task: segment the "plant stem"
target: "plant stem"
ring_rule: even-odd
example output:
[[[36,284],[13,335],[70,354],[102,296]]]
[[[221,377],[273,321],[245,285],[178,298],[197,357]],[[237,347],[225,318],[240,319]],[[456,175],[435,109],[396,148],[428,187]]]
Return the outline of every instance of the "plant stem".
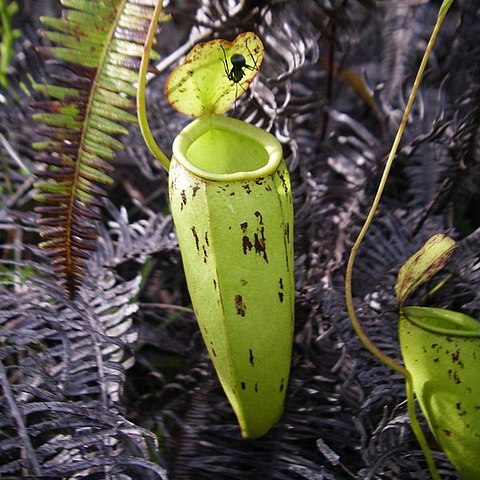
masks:
[[[146,79],[150,55],[153,42],[155,36],[155,32],[160,16],[163,4],[163,0],[158,0],[148,31],[140,66],[138,79],[137,102],[137,112],[139,124],[145,142],[153,155],[159,160],[162,165],[168,172],[170,165],[170,161],[156,142],[149,126],[146,108]]]
[[[440,479],[429,448],[417,420],[415,413],[414,397],[410,374],[405,367],[384,353],[371,341],[356,315],[353,303],[352,286],[352,273],[357,252],[374,217],[382,195],[409,116],[429,58],[448,10],[452,4],[454,0],[444,0],[440,8],[436,23],[425,51],[411,90],[405,110],[384,168],[383,174],[376,194],[364,224],[351,250],[347,265],[345,280],[345,293],[347,310],[356,333],[366,348],[374,355],[392,369],[405,376],[407,387],[407,398],[409,415],[413,430],[426,458],[432,476],[435,480]]]
[[[415,399],[412,374],[407,370],[405,370],[406,393],[407,401],[407,410],[412,430],[423,453],[429,470],[433,480],[442,480],[437,470],[430,448],[419,423],[416,413],[415,404]]]
[[[35,475],[35,478],[43,477],[41,468],[34,448],[31,441],[24,417],[22,414],[16,399],[12,390],[12,386],[8,380],[6,371],[1,360],[0,363],[0,385],[3,390],[3,394],[11,416],[16,425],[17,431],[27,455],[29,466]]]
[[[11,17],[6,0],[0,0],[0,32],[1,36],[0,55],[0,84],[4,87],[8,87],[7,70],[13,55],[12,47],[13,43],[13,37],[11,25]]]

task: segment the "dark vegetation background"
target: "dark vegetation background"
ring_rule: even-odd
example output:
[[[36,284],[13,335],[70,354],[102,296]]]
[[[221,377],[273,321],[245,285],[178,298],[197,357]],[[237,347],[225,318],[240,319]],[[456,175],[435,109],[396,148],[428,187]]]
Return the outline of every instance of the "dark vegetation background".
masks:
[[[193,44],[217,37],[229,39],[248,29],[261,35],[267,54],[257,82],[237,104],[235,115],[270,130],[282,141],[294,184],[296,219],[296,330],[292,368],[284,417],[264,439],[244,441],[211,366],[192,313],[168,206],[165,174],[147,151],[136,127],[123,139],[126,149],[115,159],[114,183],[104,204],[97,252],[91,255],[83,289],[75,302],[63,298],[45,255],[39,250],[32,173],[38,166],[30,142],[37,140],[28,75],[38,79],[49,77],[48,60],[35,54],[34,46],[47,42],[38,36],[39,15],[60,15],[62,5],[56,0],[21,1],[15,23],[22,30],[0,112],[0,478],[44,478],[218,480],[429,479],[424,459],[411,431],[406,411],[403,379],[372,358],[356,339],[345,311],[343,285],[346,258],[370,205],[408,93],[441,2],[424,0],[174,1],[166,6],[173,19],[162,25],[156,49],[163,55],[148,91],[149,116],[157,139],[168,154],[173,139],[188,119],[172,110],[162,95],[166,76]],[[457,0],[448,16],[429,66],[379,211],[361,250],[354,274],[356,307],[372,338],[388,353],[399,359],[396,306],[393,288],[398,267],[432,234],[443,231],[461,242],[447,269],[454,276],[427,304],[459,310],[480,318],[480,187],[479,131],[480,127],[480,10],[478,0]],[[429,435],[441,475],[446,479],[459,478]]]

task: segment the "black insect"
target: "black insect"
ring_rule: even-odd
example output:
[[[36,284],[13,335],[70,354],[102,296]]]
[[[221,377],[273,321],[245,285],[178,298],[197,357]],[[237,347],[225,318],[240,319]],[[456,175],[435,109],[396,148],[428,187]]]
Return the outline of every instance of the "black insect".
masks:
[[[220,45],[222,49],[224,57],[223,59],[221,58],[227,78],[235,84],[235,99],[237,96],[237,89],[239,84],[245,93],[246,91],[241,82],[245,74],[244,69],[247,69],[251,71],[258,70],[257,63],[252,53],[246,43],[246,47],[249,53],[253,63],[253,65],[248,65],[244,55],[240,54],[234,54],[230,57],[230,61],[232,66],[229,71],[228,61],[224,47]]]

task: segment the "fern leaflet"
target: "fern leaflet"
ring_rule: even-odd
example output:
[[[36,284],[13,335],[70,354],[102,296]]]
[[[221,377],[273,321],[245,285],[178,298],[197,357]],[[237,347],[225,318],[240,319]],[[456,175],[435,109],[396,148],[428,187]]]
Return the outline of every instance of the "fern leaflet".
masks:
[[[135,82],[149,22],[153,12],[155,0],[61,0],[65,7],[62,18],[43,17],[42,21],[46,28],[44,35],[53,45],[38,47],[41,53],[57,60],[55,73],[50,84],[34,83],[34,90],[48,98],[34,102],[33,107],[41,112],[34,114],[34,119],[42,125],[38,132],[46,139],[33,145],[39,152],[38,159],[48,167],[37,173],[37,200],[44,203],[36,209],[40,214],[41,235],[45,240],[40,244],[52,259],[54,267],[70,297],[74,297],[81,284],[91,252],[96,249],[97,228],[96,223],[100,219],[99,208],[106,193],[103,185],[111,183],[112,162],[116,153],[124,147],[117,137],[128,132],[125,124],[136,123],[134,98],[136,94]]]

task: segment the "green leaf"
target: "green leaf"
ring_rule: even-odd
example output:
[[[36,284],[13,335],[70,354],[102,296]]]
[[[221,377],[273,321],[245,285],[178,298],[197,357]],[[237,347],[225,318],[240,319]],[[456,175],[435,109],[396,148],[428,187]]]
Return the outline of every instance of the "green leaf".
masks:
[[[114,122],[104,118],[100,116],[96,116],[90,120],[90,125],[94,127],[99,130],[103,131],[107,133],[116,134],[127,134],[128,130],[124,127]]]
[[[211,112],[221,114],[227,111],[239,96],[244,93],[257,74],[263,60],[264,48],[260,38],[252,32],[246,32],[237,36],[233,42],[220,39],[198,44],[190,52],[186,57],[184,62],[171,73],[167,81],[166,94],[169,101],[174,108],[183,113],[196,116]],[[246,66],[234,69],[231,57],[235,55],[243,56]]]
[[[129,68],[123,67],[109,63],[106,63],[103,68],[103,73],[113,79],[120,79],[120,80],[132,83],[136,82],[137,78],[137,72]]]
[[[108,119],[120,122],[129,123],[136,123],[136,116],[120,108],[107,104],[103,102],[94,102],[92,112],[101,116]]]
[[[123,143],[111,136],[102,132],[102,131],[92,128],[88,131],[88,137],[98,143],[102,144],[111,149],[120,151],[124,149]]]
[[[112,9],[111,5],[106,4],[109,2],[94,0],[90,0],[88,3],[83,0],[62,0],[62,4],[66,7],[82,11],[88,13],[100,15],[105,15],[110,13]]]
[[[454,240],[442,234],[437,234],[430,238],[423,247],[408,259],[400,269],[395,287],[396,296],[400,304],[404,303],[407,297],[423,283],[427,281],[437,273],[445,264],[455,248],[456,244]]]
[[[52,42],[64,46],[64,47],[75,48],[82,51],[99,53],[99,47],[98,42],[93,41],[84,37],[68,35],[63,33],[56,32],[50,31],[44,32],[44,36]]]
[[[121,54],[137,57],[141,57],[143,53],[143,46],[128,41],[117,39],[112,40],[112,50],[116,52],[123,53]]]
[[[64,193],[68,192],[69,188],[71,188],[71,184],[66,182],[41,181],[36,181],[34,187],[45,192],[54,193]]]
[[[85,151],[93,152],[93,153],[104,158],[113,160],[114,156],[114,153],[112,149],[106,146],[105,146],[89,137],[89,138],[85,139],[84,145]]]
[[[32,118],[38,122],[40,122],[52,126],[70,128],[80,128],[82,124],[80,121],[76,120],[69,115],[56,114],[44,113],[32,115]]]
[[[51,17],[40,17],[41,23],[46,27],[48,27],[58,31],[70,34],[74,36],[78,36],[101,43],[105,40],[105,33],[97,30],[91,29],[85,29],[85,26],[75,23],[66,21],[65,19],[59,19]]]
[[[80,171],[83,177],[89,180],[107,184],[113,184],[113,179],[97,168],[93,168],[85,164],[80,167]]]
[[[119,95],[119,94],[103,88],[98,88],[97,95],[97,99],[102,102],[124,109],[128,109],[130,110],[134,108],[135,104],[132,99],[124,96]]]
[[[74,98],[79,96],[78,90],[71,88],[54,85],[49,85],[34,83],[32,83],[33,88],[36,92],[41,93],[54,99],[64,100],[68,98]]]
[[[113,183],[110,177],[116,152],[124,148],[118,136],[128,133],[125,123],[137,122],[136,116],[132,114],[136,107],[135,100],[138,65],[146,35],[145,23],[153,14],[154,6],[150,0],[62,0],[64,8],[61,19],[46,17],[41,19],[48,30],[44,35],[54,45],[38,47],[39,52],[66,64],[69,72],[62,76],[63,69],[57,69],[52,85],[34,84],[34,89],[48,98],[34,103],[39,112],[32,116],[36,121],[45,125],[39,132],[48,138],[33,145],[41,152],[38,159],[48,166],[41,171],[36,186],[40,191],[36,199],[47,204],[39,207],[41,236],[50,239],[42,244],[52,258],[70,297],[75,295],[83,275],[85,252],[95,250],[96,228],[91,220],[100,218],[98,210],[106,193],[99,185]],[[60,235],[63,241],[55,243]]]
[[[136,88],[131,84],[125,81],[118,79],[109,77],[104,75],[100,75],[98,82],[98,86],[110,91],[115,92],[122,92],[126,95],[131,97],[135,97],[136,93]]]
[[[60,60],[71,63],[75,63],[83,66],[92,68],[98,66],[98,59],[100,52],[95,52],[93,51],[89,52],[81,51],[72,48],[56,47],[47,48],[43,49],[46,53]]]

